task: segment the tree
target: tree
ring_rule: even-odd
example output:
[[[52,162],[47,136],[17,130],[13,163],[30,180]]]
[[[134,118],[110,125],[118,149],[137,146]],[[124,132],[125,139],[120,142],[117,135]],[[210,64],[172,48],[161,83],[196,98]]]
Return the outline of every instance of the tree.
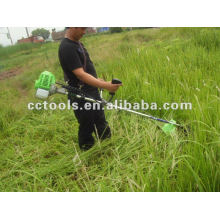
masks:
[[[50,32],[47,30],[43,28],[39,28],[32,31],[32,33],[33,36],[42,36],[44,39],[45,40],[49,38]]]

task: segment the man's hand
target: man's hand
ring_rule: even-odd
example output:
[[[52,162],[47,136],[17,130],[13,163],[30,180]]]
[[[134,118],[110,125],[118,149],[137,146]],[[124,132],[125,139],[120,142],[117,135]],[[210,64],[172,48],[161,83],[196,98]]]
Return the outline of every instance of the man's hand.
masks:
[[[122,84],[112,84],[111,82],[107,82],[104,80],[100,78],[97,79],[101,81],[101,82],[105,82],[105,89],[109,91],[111,93],[113,93],[117,91],[120,86],[122,86]]]
[[[106,82],[105,81],[106,85],[105,89],[109,91],[111,93],[115,93],[118,89],[121,85],[122,87],[122,84],[112,84],[111,81],[110,82]]]

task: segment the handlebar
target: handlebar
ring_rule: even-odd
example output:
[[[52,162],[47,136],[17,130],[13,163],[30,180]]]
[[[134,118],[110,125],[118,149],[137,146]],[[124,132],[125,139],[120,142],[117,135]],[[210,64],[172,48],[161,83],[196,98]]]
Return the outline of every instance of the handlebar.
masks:
[[[114,80],[113,78],[111,83],[114,84],[122,84],[122,80],[121,82],[120,80],[115,78]],[[110,95],[114,96],[115,94],[116,93],[111,93],[110,91]]]

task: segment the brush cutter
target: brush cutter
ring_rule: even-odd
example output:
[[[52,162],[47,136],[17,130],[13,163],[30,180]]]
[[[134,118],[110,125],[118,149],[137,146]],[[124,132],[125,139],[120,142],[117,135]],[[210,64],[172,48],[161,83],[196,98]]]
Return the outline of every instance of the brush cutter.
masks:
[[[101,104],[102,106],[111,105],[112,108],[122,110],[139,115],[158,121],[165,123],[166,123],[162,128],[163,131],[167,134],[171,134],[175,132],[177,126],[178,127],[182,127],[181,125],[176,123],[177,122],[173,120],[169,121],[139,112],[135,111],[115,105],[112,104],[111,101],[113,99],[114,93],[110,93],[111,96],[108,101],[102,98],[102,89],[101,92],[101,101],[88,96],[79,89],[69,86],[69,85],[56,82],[55,77],[51,72],[45,71],[43,72],[42,72],[39,78],[35,83],[36,95],[37,98],[43,99],[47,99],[49,96],[57,93],[67,95],[69,94],[79,99],[82,99],[90,102],[97,103]],[[113,79],[111,84],[119,84],[123,83],[121,81],[117,79]]]

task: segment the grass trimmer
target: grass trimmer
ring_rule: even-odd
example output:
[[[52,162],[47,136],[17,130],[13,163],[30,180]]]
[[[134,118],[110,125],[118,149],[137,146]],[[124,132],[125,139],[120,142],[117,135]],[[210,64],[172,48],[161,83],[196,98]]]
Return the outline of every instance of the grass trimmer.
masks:
[[[42,72],[39,78],[35,83],[36,95],[36,97],[42,99],[46,99],[50,96],[57,93],[67,95],[69,94],[79,99],[82,99],[91,102],[99,103],[103,106],[110,105],[114,109],[122,110],[139,115],[146,117],[150,119],[166,123],[162,128],[163,131],[167,134],[173,134],[175,131],[177,126],[178,127],[184,128],[179,124],[178,124],[173,120],[169,121],[139,112],[135,111],[115,105],[112,104],[111,101],[113,99],[114,93],[110,93],[111,96],[108,101],[102,98],[102,89],[101,92],[101,101],[88,96],[88,95],[84,94],[81,90],[62,83],[56,82],[55,77],[51,72],[45,71],[43,72]],[[117,79],[113,79],[112,82],[114,84],[119,84],[123,83],[121,81]]]

